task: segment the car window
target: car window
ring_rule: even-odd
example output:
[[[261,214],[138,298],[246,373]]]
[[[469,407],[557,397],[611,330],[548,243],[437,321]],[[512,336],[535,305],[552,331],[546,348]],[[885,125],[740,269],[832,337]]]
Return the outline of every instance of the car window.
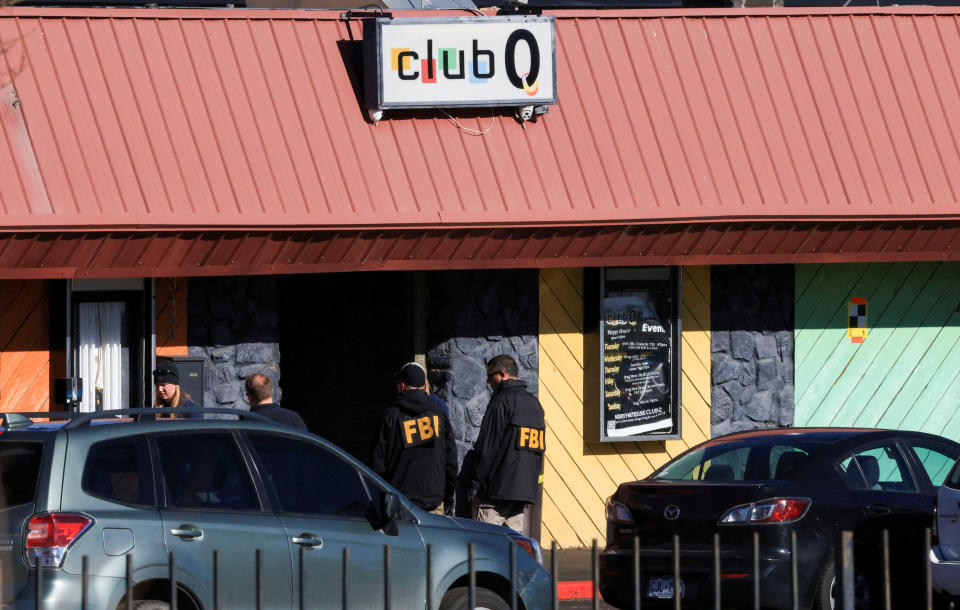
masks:
[[[946,477],[960,453],[948,447],[937,444],[920,441],[910,441],[909,447],[923,467],[933,486],[938,487],[943,484]]]
[[[896,491],[916,491],[916,487],[909,473],[902,455],[895,445],[887,445],[858,451],[839,462],[849,488],[856,489]]]
[[[960,490],[960,459],[953,466],[947,477],[942,484],[943,485],[951,489]]]
[[[89,494],[122,503],[150,505],[154,504],[153,480],[145,438],[141,436],[100,442],[92,445],[88,453],[82,479],[82,489]]]
[[[248,471],[241,453],[232,435],[228,433],[173,434],[157,436],[157,444],[164,481],[167,505],[179,508],[193,508],[227,510],[259,510],[260,506]]]
[[[258,433],[248,434],[252,450],[262,465],[265,482],[273,488],[281,512],[358,517],[369,517],[372,509],[371,500],[361,480],[360,473],[353,465],[334,452],[321,445],[287,436]]]
[[[39,479],[43,453],[43,444],[39,442],[6,441],[0,443],[0,509],[4,509],[34,502]]]
[[[748,439],[709,445],[691,452],[668,464],[650,477],[663,480],[720,481],[792,480],[801,465],[806,461],[814,447],[812,443],[787,443],[779,439]]]

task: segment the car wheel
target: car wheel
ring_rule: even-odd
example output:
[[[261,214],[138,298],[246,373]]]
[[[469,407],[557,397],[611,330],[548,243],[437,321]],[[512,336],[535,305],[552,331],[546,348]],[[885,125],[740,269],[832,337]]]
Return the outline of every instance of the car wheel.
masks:
[[[170,605],[166,602],[151,600],[142,600],[134,603],[133,610],[169,610]]]
[[[478,587],[475,590],[475,599],[476,603],[473,610],[510,610],[510,605],[498,595],[492,591]],[[467,587],[459,587],[450,590],[444,597],[440,606],[440,610],[469,610],[469,595]]]
[[[814,599],[813,610],[834,610],[841,607],[842,593],[839,580],[836,574],[834,562],[832,558],[825,563],[818,576]],[[863,571],[855,567],[854,576],[855,584],[854,588],[855,604],[856,610],[865,610],[871,608],[871,602],[872,596],[869,582]]]

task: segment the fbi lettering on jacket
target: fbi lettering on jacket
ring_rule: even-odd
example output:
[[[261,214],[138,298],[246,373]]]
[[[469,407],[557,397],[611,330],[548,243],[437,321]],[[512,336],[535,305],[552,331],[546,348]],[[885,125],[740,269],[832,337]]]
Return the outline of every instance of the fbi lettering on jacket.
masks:
[[[518,426],[517,439],[517,449],[524,449],[539,452],[545,451],[545,430],[522,426]]]
[[[401,420],[401,430],[404,447],[411,447],[421,445],[432,440],[439,435],[439,416],[436,415]]]

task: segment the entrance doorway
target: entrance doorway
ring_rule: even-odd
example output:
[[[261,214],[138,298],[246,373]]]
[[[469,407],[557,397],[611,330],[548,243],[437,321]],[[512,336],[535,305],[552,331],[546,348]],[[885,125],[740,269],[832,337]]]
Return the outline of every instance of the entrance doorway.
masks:
[[[413,360],[415,351],[414,272],[363,272],[316,275],[286,276],[279,278],[280,310],[280,336],[282,404],[300,413],[310,430],[332,441],[361,460],[369,461],[369,451],[384,409],[391,401],[395,392],[393,374],[404,363]]]
[[[145,328],[146,321],[144,280],[88,280],[72,282],[70,301],[71,348],[69,359],[70,375],[81,378],[83,385],[83,396],[78,409],[83,412],[103,411],[143,406],[147,389],[146,372],[149,365]]]

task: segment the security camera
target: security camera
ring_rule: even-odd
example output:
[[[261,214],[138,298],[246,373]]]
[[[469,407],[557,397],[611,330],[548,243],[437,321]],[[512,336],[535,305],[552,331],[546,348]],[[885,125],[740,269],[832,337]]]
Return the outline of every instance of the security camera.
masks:
[[[529,105],[527,106],[519,107],[517,110],[517,117],[523,121],[532,121],[534,114],[534,106]]]
[[[383,111],[378,109],[368,109],[368,115],[370,119],[373,123],[377,123],[381,120],[383,115]]]

